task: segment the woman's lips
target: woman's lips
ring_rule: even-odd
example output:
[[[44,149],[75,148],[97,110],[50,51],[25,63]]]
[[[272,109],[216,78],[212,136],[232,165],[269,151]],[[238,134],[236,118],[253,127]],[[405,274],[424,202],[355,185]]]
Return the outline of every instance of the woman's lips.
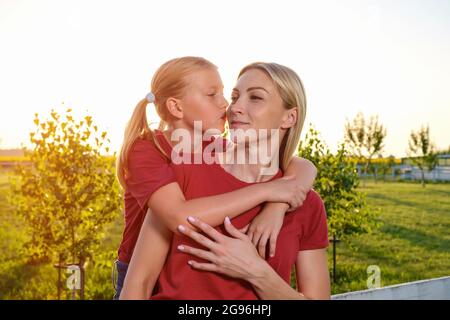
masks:
[[[241,127],[247,125],[248,125],[248,123],[239,121],[231,121],[230,124],[231,127]]]

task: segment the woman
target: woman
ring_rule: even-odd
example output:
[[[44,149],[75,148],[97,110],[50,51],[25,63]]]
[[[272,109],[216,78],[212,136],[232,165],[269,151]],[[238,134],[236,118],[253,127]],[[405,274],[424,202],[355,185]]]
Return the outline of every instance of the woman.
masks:
[[[224,227],[213,228],[190,216],[192,225],[205,233],[208,237],[182,226],[177,229],[183,235],[175,234],[170,244],[170,234],[156,215],[147,215],[132,258],[124,289],[124,298],[147,298],[153,287],[153,282],[159,271],[152,266],[153,251],[151,239],[159,233],[159,240],[168,242],[169,253],[158,279],[158,288],[152,299],[318,299],[328,299],[330,292],[326,253],[325,249],[328,245],[326,216],[322,200],[315,192],[310,192],[301,207],[286,215],[277,239],[277,253],[266,260],[259,256],[252,243],[252,238],[238,230],[258,218],[257,207],[233,219],[234,227],[227,219]],[[241,129],[245,132],[252,130],[275,129],[280,134],[269,136],[268,140],[279,139],[279,161],[283,169],[290,160],[297,145],[306,113],[306,99],[301,81],[292,69],[273,63],[255,63],[246,67],[240,72],[227,113],[231,129]],[[280,171],[271,177],[261,175],[261,164],[232,164],[186,165],[174,168],[187,199],[231,191],[282,176]],[[295,266],[297,273],[298,292],[289,286],[290,270]],[[253,141],[245,139],[243,148],[249,152]],[[204,261],[194,262],[192,254]],[[233,237],[224,236],[224,230],[228,231]],[[204,247],[198,249],[198,243]]]
[[[143,221],[148,209],[154,214],[159,216],[166,227],[175,232],[178,224],[191,214],[199,215],[207,222],[213,225],[221,224],[226,215],[238,215],[265,201],[273,201],[261,214],[273,216],[281,222],[287,207],[284,203],[277,204],[274,202],[287,202],[294,208],[301,204],[314,179],[316,168],[305,160],[295,158],[286,170],[286,174],[300,174],[303,180],[283,178],[264,184],[259,184],[224,194],[216,194],[210,197],[202,197],[194,199],[185,199],[173,171],[169,165],[171,161],[171,146],[164,145],[164,134],[173,132],[175,128],[182,128],[192,133],[194,120],[201,120],[204,130],[215,129],[219,132],[223,132],[225,121],[225,110],[228,105],[222,94],[223,86],[216,66],[205,59],[198,57],[183,57],[168,61],[159,68],[152,79],[152,92],[138,103],[126,128],[123,143],[117,165],[118,178],[125,190],[125,228],[116,263],[118,274],[115,298],[119,296],[127,270]],[[274,251],[273,243],[278,233],[277,227],[261,225],[256,222],[250,226],[249,231],[255,229],[254,238],[259,245],[265,247],[267,240],[272,243],[270,250]],[[159,130],[152,131],[148,126],[146,116],[146,109],[149,103],[154,103],[157,111],[167,129],[164,133]],[[155,256],[168,253],[165,246],[160,247],[154,242]],[[281,211],[277,215],[273,215],[272,210]],[[162,257],[159,261],[161,268],[164,261]]]

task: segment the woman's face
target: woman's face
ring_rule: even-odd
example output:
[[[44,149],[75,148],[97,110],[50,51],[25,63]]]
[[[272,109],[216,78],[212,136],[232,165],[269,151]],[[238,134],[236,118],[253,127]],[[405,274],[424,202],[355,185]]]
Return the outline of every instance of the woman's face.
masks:
[[[184,97],[182,98],[183,110],[183,119],[188,126],[193,126],[195,121],[202,121],[202,131],[205,131],[209,129],[216,129],[223,133],[226,119],[226,110],[228,103],[223,94],[223,83],[217,70],[213,69],[207,69],[196,72],[189,76],[187,80],[188,84]]]
[[[256,130],[257,136],[260,129],[286,129],[291,126],[287,126],[289,119],[295,108],[288,110],[284,108],[282,99],[277,89],[272,81],[263,71],[256,69],[250,69],[243,74],[237,81],[236,85],[232,92],[231,101],[230,105],[227,111],[227,116],[230,129],[241,129],[245,131],[252,130]],[[283,135],[285,130],[281,130],[280,137]]]

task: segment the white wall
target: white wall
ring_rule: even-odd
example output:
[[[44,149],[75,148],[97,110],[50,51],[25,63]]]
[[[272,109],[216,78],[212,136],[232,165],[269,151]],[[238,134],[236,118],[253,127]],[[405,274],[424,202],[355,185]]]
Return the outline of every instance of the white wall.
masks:
[[[333,295],[332,300],[435,300],[450,300],[450,276],[446,277],[432,279],[420,281],[405,283],[397,285],[389,286],[377,289],[372,289],[341,294]]]

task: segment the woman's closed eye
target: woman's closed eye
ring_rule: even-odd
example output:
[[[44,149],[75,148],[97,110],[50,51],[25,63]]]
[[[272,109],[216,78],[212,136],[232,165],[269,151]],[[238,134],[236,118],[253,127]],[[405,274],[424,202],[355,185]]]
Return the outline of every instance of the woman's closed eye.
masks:
[[[258,96],[252,95],[250,97],[251,100],[263,100],[263,98]]]

